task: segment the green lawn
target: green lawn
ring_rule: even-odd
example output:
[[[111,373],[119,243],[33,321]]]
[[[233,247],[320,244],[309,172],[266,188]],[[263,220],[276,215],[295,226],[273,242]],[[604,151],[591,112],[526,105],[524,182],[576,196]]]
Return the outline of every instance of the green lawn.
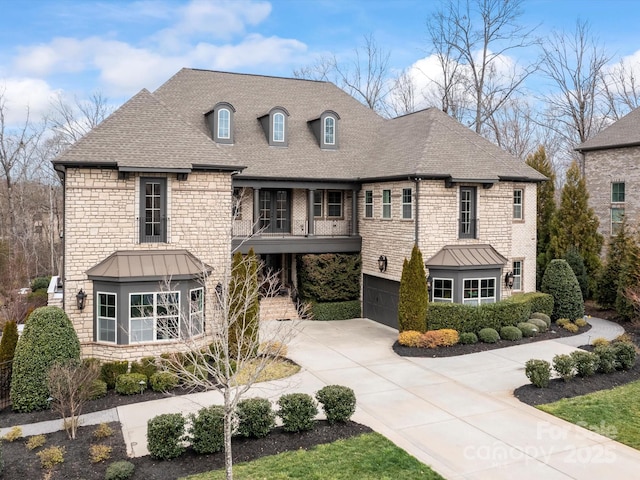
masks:
[[[311,480],[428,480],[444,479],[442,477],[378,433],[367,433],[345,440],[340,440],[330,444],[320,445],[308,451],[300,450],[261,458],[252,462],[234,465],[234,480],[255,480],[259,479],[278,480],[300,479]],[[187,477],[190,480],[216,480],[225,478],[223,469]]]
[[[640,449],[640,397],[640,380],[613,389],[596,392],[582,396],[562,400],[552,403],[538,406],[541,410],[609,437],[634,448]]]

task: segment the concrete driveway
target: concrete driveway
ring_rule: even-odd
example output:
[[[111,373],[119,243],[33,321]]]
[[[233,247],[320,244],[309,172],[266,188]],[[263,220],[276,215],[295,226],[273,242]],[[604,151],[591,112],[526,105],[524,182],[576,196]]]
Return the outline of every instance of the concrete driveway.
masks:
[[[304,367],[297,377],[298,384],[287,389],[312,392],[326,384],[348,385],[356,392],[358,407],[354,419],[373,428],[450,480],[467,479],[598,479],[612,477],[618,479],[638,478],[640,452],[597,434],[546,414],[520,402],[511,395],[515,388],[528,382],[524,373],[524,363],[531,358],[551,359],[555,354],[572,352],[575,345],[587,343],[590,338],[603,337],[613,338],[622,332],[619,326],[603,320],[592,319],[593,328],[581,338],[540,342],[451,358],[401,358],[391,350],[398,331],[365,319],[334,322],[303,322],[303,328],[290,347],[289,356]]]

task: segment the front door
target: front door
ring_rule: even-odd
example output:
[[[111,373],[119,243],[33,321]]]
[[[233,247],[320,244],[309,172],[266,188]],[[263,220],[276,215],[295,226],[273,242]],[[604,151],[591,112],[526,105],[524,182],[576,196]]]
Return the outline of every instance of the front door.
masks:
[[[269,190],[261,189],[259,201],[260,203],[260,230],[264,233],[290,233],[290,195],[288,190]]]

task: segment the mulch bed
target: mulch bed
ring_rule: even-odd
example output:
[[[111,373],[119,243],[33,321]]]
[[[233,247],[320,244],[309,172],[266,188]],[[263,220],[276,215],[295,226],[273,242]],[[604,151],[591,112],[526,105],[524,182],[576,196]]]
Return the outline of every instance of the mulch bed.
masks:
[[[126,449],[119,424],[113,422],[114,435],[105,440],[97,441],[91,436],[96,427],[80,427],[76,440],[69,440],[64,431],[46,434],[47,441],[45,445],[33,451],[28,450],[25,445],[25,439],[19,439],[12,443],[4,442],[2,446],[5,461],[4,478],[13,479],[42,479],[46,471],[42,469],[36,453],[44,448],[55,446],[65,447],[66,451],[63,463],[53,469],[50,479],[66,479],[103,480],[107,467],[111,462],[119,460],[128,460],[135,464],[133,479],[156,480],[175,479],[184,476],[216,469],[224,468],[224,453],[199,455],[188,449],[186,453],[179,457],[170,461],[153,460],[148,456],[129,459],[126,455]],[[286,451],[310,448],[317,445],[347,438],[372,431],[369,427],[353,422],[330,425],[325,421],[318,421],[313,430],[296,434],[286,433],[280,428],[274,429],[267,437],[259,439],[234,438],[232,450],[235,463],[250,461],[263,456],[272,455]],[[96,464],[90,463],[89,446],[98,443],[110,445],[113,449],[110,460]]]
[[[458,344],[449,347],[429,348],[424,348],[406,347],[401,345],[396,341],[393,345],[393,349],[396,354],[407,357],[428,357],[435,358],[456,356],[480,352],[541,341],[573,336],[587,332],[591,328],[591,324],[581,328],[574,334],[562,328],[554,326],[546,332],[540,333],[534,337],[530,337],[515,341],[500,340],[494,344],[480,342],[468,345]]]

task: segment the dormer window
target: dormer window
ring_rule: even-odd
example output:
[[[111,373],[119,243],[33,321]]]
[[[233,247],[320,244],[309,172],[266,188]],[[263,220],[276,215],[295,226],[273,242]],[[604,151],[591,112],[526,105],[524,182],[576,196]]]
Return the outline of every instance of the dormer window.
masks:
[[[266,114],[258,118],[260,122],[268,142],[272,146],[288,146],[288,120],[289,114],[287,110],[282,107],[274,107]]]
[[[214,106],[214,108],[205,115],[213,138],[216,143],[229,144],[234,143],[233,133],[234,127],[234,118],[235,108],[230,104],[226,102],[220,102]]]
[[[323,112],[320,117],[307,121],[321,149],[338,149],[338,121],[340,118],[336,112],[329,110]]]

